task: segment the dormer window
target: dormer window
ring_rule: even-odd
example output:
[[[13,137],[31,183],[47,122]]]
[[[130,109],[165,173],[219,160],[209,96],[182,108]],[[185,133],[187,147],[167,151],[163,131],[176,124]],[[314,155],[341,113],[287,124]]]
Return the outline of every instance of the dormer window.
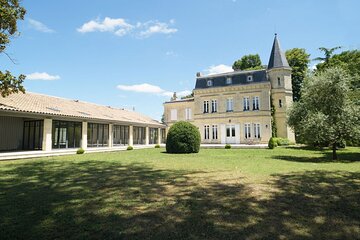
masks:
[[[232,78],[231,77],[227,77],[226,80],[226,84],[229,84],[227,85],[232,84]]]
[[[208,88],[209,87],[213,85],[213,84],[212,80],[208,80],[207,83]]]
[[[254,76],[250,75],[248,76],[247,77],[247,82],[252,82],[253,81],[253,77]]]

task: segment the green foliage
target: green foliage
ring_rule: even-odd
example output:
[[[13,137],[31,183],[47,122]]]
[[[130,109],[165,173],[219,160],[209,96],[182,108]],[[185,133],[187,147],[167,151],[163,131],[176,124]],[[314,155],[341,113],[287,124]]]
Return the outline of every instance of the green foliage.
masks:
[[[156,143],[155,148],[160,148],[160,146],[161,145],[157,144]]]
[[[351,80],[350,85],[351,90],[349,93],[350,99],[360,106],[360,50],[354,50],[352,51],[343,51],[342,53],[334,55],[325,62],[317,64],[317,72],[321,72],[328,68],[335,67],[339,67],[345,70],[349,75],[354,76]]]
[[[271,112],[271,117],[272,133],[272,137],[276,137],[277,135],[277,128],[275,119],[275,115],[276,111],[273,101],[272,95],[270,95]]]
[[[269,140],[268,145],[269,149],[273,149],[277,147],[278,145],[277,144],[277,140],[276,142],[275,138],[271,137]]]
[[[294,49],[287,50],[285,54],[289,64],[292,69],[291,78],[292,76],[293,101],[297,101],[300,99],[301,95],[301,87],[304,79],[308,71],[308,65],[310,62],[310,54],[307,54],[305,49],[297,48],[292,48]]]
[[[350,83],[352,79],[342,68],[330,68],[316,74],[305,79],[302,91],[302,97],[299,102],[295,102],[290,110],[288,118],[288,125],[297,130],[300,138],[309,144],[316,145],[331,145],[333,149],[333,158],[337,159],[336,150],[338,144],[346,140],[350,141],[359,139],[360,135],[360,108],[349,99]]]
[[[171,126],[167,135],[166,148],[167,153],[198,153],[200,149],[200,143],[201,139],[199,131],[195,126],[188,122],[180,121]]]
[[[225,149],[231,149],[231,145],[230,144],[226,144],[225,147]]]
[[[262,64],[260,58],[261,57],[257,54],[250,54],[244,56],[240,59],[234,62],[233,67],[232,65],[233,70],[256,70],[264,68],[262,66]]]
[[[341,48],[341,46],[335,46],[337,47],[330,48],[320,47],[319,50],[324,53],[324,57],[318,57],[313,60],[315,60],[322,61],[326,63],[330,60],[329,59],[333,56],[333,54],[336,50]]]
[[[191,94],[181,97],[181,99],[187,99],[195,97],[194,96],[194,92],[191,93]]]
[[[286,138],[275,137],[277,138],[273,138],[277,145],[278,146],[286,146],[290,145],[290,140]]]
[[[81,148],[79,148],[76,153],[77,154],[84,154],[85,150]]]
[[[132,146],[128,146],[127,149],[128,150],[133,150],[133,147]]]
[[[10,39],[18,34],[17,29],[17,20],[23,20],[25,15],[26,11],[23,7],[21,7],[18,0],[0,0],[0,52],[5,54],[13,61],[5,51],[7,46],[10,42]],[[0,71],[0,93],[2,97],[6,97],[12,93],[25,92],[25,90],[22,84],[25,78],[25,75],[21,75],[18,77],[12,76],[8,70],[4,72]]]

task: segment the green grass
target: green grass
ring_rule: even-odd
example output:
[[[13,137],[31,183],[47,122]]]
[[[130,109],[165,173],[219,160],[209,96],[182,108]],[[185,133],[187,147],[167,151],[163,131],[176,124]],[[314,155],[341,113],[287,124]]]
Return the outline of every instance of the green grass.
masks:
[[[360,239],[360,148],[352,148],[339,151],[339,160],[334,162],[329,151],[318,151],[301,148],[290,147],[271,150],[265,149],[201,149],[200,154],[176,155],[163,153],[164,149],[152,149],[67,156],[29,160],[5,161],[0,163],[0,239],[214,239]]]

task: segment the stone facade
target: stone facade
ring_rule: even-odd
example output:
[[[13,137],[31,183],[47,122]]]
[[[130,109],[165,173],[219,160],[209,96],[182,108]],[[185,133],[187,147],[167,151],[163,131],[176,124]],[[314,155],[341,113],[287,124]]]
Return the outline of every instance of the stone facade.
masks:
[[[267,143],[272,134],[271,97],[276,110],[274,117],[277,128],[277,136],[287,138],[291,141],[295,141],[295,136],[291,129],[287,126],[286,119],[286,112],[292,103],[291,69],[288,64],[284,55],[281,50],[276,36],[275,38],[269,64],[272,67],[265,70],[247,71],[238,71],[222,74],[207,76],[197,76],[195,89],[193,98],[177,100],[175,95],[169,102],[164,102],[164,114],[165,122],[168,128],[178,121],[189,121],[199,128],[201,135],[202,143],[228,144],[244,144]]]

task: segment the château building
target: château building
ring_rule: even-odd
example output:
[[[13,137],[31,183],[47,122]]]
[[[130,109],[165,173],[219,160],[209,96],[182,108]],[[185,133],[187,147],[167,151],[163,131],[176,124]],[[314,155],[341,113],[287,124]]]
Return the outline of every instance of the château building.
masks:
[[[293,132],[287,124],[286,117],[286,111],[292,103],[292,92],[291,69],[285,56],[281,50],[278,38],[275,33],[274,40],[270,56],[269,62],[266,69],[245,71],[236,71],[213,75],[202,76],[198,72],[195,87],[193,91],[194,95],[192,98],[182,99],[178,100],[175,93],[170,101],[164,103],[164,116],[165,122],[168,128],[178,121],[188,121],[198,127],[201,134],[202,143],[242,144],[261,143],[267,143],[272,135],[273,122],[275,122],[277,135],[278,137],[287,138],[291,141],[295,141],[295,137]],[[271,105],[274,106],[275,111],[272,117]]]

